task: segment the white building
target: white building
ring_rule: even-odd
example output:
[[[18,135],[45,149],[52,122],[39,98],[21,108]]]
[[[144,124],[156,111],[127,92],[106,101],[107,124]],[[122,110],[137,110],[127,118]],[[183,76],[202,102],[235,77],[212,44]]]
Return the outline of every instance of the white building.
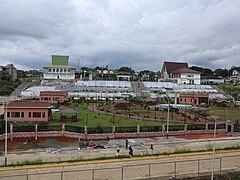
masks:
[[[240,82],[240,72],[235,69],[234,69],[232,73],[232,77],[231,75],[230,80],[234,82],[235,83],[239,84]]]
[[[68,62],[69,56],[60,56],[52,55],[52,64],[48,66],[43,67],[43,78],[46,79],[56,79],[67,80],[71,80],[75,79],[75,74],[76,68],[68,65]]]
[[[171,62],[164,62],[161,73],[162,73],[163,78],[165,81],[169,81],[180,84],[200,84],[201,82],[201,73],[197,71],[193,70],[189,68],[187,63]]]

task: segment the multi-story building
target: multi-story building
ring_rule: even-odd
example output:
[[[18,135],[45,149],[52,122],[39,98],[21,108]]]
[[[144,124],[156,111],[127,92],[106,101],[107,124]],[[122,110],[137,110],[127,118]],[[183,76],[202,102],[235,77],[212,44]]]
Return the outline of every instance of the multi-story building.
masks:
[[[9,64],[5,66],[0,66],[0,71],[4,71],[8,73],[6,74],[9,74],[14,82],[17,78],[17,70],[14,66],[13,64]]]
[[[43,78],[46,79],[56,79],[67,80],[71,80],[75,79],[75,74],[76,68],[68,65],[69,56],[62,56],[52,55],[52,64],[48,66],[43,67]]]
[[[234,69],[232,73],[232,77],[231,75],[230,80],[237,84],[239,84],[240,82],[240,72],[236,69]]]
[[[165,81],[171,81],[180,84],[200,84],[201,77],[201,73],[197,71],[193,70],[189,68],[187,63],[175,62],[164,62],[163,65],[161,73]]]

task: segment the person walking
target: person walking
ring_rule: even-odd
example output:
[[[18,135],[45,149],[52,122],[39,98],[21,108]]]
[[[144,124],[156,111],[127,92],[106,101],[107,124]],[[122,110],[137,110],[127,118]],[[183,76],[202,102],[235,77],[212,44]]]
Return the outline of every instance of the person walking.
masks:
[[[129,146],[128,150],[129,148],[129,156],[132,157],[133,157],[133,150],[132,146]]]
[[[126,146],[126,149],[128,149],[129,141],[127,138],[125,142]]]
[[[116,154],[118,158],[120,152],[120,148],[118,147],[116,151]]]
[[[153,149],[153,144],[151,144],[150,147],[150,152],[151,156],[153,153],[154,147]]]

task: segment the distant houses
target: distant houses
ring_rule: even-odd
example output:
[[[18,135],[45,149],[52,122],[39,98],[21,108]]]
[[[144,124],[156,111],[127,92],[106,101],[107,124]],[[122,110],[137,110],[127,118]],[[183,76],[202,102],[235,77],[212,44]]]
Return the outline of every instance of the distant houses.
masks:
[[[164,81],[171,81],[175,83],[182,84],[200,84],[201,82],[201,73],[197,71],[193,70],[189,68],[187,63],[177,62],[164,62],[163,65],[161,72],[162,76]]]
[[[69,58],[69,56],[64,56],[52,55],[52,62],[50,65],[43,67],[43,79],[52,79],[69,80],[74,80],[75,78],[75,74],[76,68],[72,66],[69,66],[68,62]]]

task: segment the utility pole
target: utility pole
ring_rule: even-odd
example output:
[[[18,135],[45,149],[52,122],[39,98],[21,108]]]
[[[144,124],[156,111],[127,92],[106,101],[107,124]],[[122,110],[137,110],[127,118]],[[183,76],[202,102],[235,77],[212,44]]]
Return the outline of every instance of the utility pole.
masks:
[[[79,68],[80,63],[80,59],[78,59],[78,72],[80,72],[80,66]]]

